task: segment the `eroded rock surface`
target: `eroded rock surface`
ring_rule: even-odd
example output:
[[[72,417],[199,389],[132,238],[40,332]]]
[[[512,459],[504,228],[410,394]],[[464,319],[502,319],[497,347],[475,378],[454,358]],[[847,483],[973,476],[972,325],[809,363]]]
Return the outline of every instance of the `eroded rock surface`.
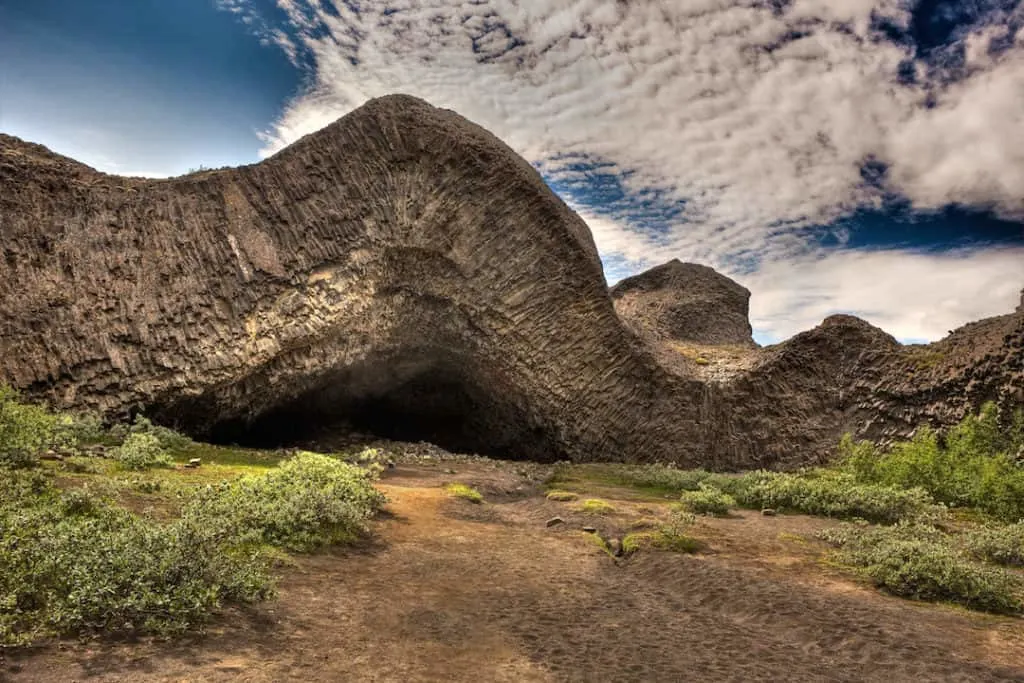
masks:
[[[715,467],[784,466],[821,460],[846,429],[877,438],[906,433],[922,419],[945,425],[985,398],[1015,401],[1022,390],[1023,314],[983,321],[929,347],[904,349],[881,331],[853,318],[835,318],[783,345],[760,350],[750,344],[746,293],[704,273],[692,282],[721,283],[714,292],[692,292],[676,263],[638,282],[667,280],[652,289],[619,287],[615,297],[633,331],[618,318],[587,226],[550,191],[533,168],[492,135],[454,113],[402,95],[375,100],[260,164],[157,181],[110,176],[6,135],[0,141],[0,379],[63,407],[94,408],[113,415],[140,409],[200,436],[289,440],[344,419],[353,429],[495,455],[539,459],[670,461]],[[666,349],[651,342],[676,336],[740,343],[752,353],[741,370],[709,380],[690,365],[665,362]],[[668,315],[642,321],[628,309],[647,298]],[[700,321],[701,301],[710,302],[704,310],[725,320]]]

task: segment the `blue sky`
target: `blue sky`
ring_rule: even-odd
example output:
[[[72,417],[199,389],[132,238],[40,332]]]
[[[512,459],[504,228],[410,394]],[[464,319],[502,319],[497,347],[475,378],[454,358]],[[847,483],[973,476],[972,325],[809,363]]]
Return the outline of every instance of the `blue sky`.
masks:
[[[259,160],[377,95],[405,91],[458,111],[490,129],[533,163],[592,227],[611,282],[674,257],[709,264],[751,288],[755,333],[761,342],[779,341],[839,311],[860,315],[906,341],[933,340],[966,321],[1012,310],[1024,285],[1024,19],[1022,0],[653,0],[629,4],[608,0],[269,0],[0,0],[0,131],[27,138],[113,174],[163,176]]]

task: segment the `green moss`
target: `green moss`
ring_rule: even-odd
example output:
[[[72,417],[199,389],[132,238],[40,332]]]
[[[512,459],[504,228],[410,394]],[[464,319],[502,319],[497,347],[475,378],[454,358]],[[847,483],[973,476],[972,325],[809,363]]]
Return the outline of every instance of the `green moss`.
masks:
[[[587,514],[602,515],[607,515],[615,512],[615,508],[609,502],[599,499],[586,499],[579,504],[576,509],[580,512]]]
[[[579,495],[573,492],[555,489],[557,490],[552,490],[547,493],[546,498],[549,500],[560,502],[566,502],[578,500]]]
[[[446,486],[445,490],[450,496],[468,501],[475,504],[481,504],[484,500],[483,495],[475,489],[465,484],[459,483],[451,483]]]

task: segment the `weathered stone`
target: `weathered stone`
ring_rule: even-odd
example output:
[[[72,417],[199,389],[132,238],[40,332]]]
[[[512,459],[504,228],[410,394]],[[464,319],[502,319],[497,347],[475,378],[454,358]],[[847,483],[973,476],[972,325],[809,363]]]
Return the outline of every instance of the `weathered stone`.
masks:
[[[839,315],[781,345],[752,351],[756,362],[724,380],[706,381],[690,367],[667,363],[655,342],[673,336],[747,343],[746,290],[708,274],[686,280],[695,269],[674,263],[638,282],[667,281],[651,289],[619,285],[614,296],[634,333],[617,316],[588,227],[546,185],[534,169],[493,136],[456,114],[407,96],[377,99],[260,164],[157,181],[109,176],[11,136],[0,135],[0,379],[59,406],[99,410],[112,417],[138,410],[198,437],[261,443],[293,443],[331,425],[410,441],[432,441],[454,450],[536,459],[661,461],[718,468],[789,466],[823,460],[844,431],[881,441],[906,435],[923,421],[942,427],[989,398],[1011,403],[1024,391],[1024,313],[977,322],[928,347],[902,347],[886,334],[855,318]],[[646,334],[623,302],[642,291],[662,307]],[[727,322],[698,321],[701,300]],[[687,290],[714,282],[714,295]]]
[[[761,515],[769,517],[773,517],[777,515],[777,510],[769,508],[761,509]]]
[[[546,527],[551,527],[559,525],[564,523],[563,519],[559,517],[554,517],[546,521]]]

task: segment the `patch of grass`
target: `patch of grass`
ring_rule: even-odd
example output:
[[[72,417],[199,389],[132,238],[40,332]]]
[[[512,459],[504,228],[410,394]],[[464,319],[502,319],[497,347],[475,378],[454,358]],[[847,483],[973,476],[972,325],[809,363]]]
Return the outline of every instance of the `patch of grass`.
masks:
[[[450,496],[468,501],[475,504],[480,504],[484,502],[483,495],[477,490],[465,484],[459,483],[451,483],[444,488]]]
[[[645,547],[649,547],[670,552],[692,553],[697,552],[703,545],[687,533],[696,519],[694,514],[681,510],[674,510],[667,521],[655,530],[649,531],[634,532],[626,535],[622,541],[623,553],[628,555],[636,552]]]
[[[701,484],[698,490],[682,492],[680,499],[680,505],[686,510],[692,513],[719,516],[726,516],[730,509],[736,506],[736,500],[732,497],[715,488],[705,484]]]
[[[614,559],[615,557],[608,542],[597,533],[584,532],[585,537],[587,537],[588,541],[593,545],[610,557]]]
[[[578,499],[578,494],[572,492],[555,489],[557,490],[552,490],[547,493],[546,498],[551,501],[564,502],[574,501]]]
[[[604,500],[591,498],[584,500],[576,507],[577,511],[587,514],[598,515],[607,515],[615,512],[615,508],[611,504]]]
[[[968,532],[965,536],[965,543],[970,552],[980,559],[997,564],[1018,567],[1024,567],[1024,521],[1015,524],[1003,526],[988,526]]]
[[[1014,573],[978,562],[956,548],[954,541],[940,530],[927,525],[898,524],[890,527],[848,526],[822,532],[819,536],[838,548],[838,559],[841,564],[851,567],[880,587],[896,595],[919,600],[952,602],[977,610],[999,613],[1017,614],[1024,610],[1024,579]]]

